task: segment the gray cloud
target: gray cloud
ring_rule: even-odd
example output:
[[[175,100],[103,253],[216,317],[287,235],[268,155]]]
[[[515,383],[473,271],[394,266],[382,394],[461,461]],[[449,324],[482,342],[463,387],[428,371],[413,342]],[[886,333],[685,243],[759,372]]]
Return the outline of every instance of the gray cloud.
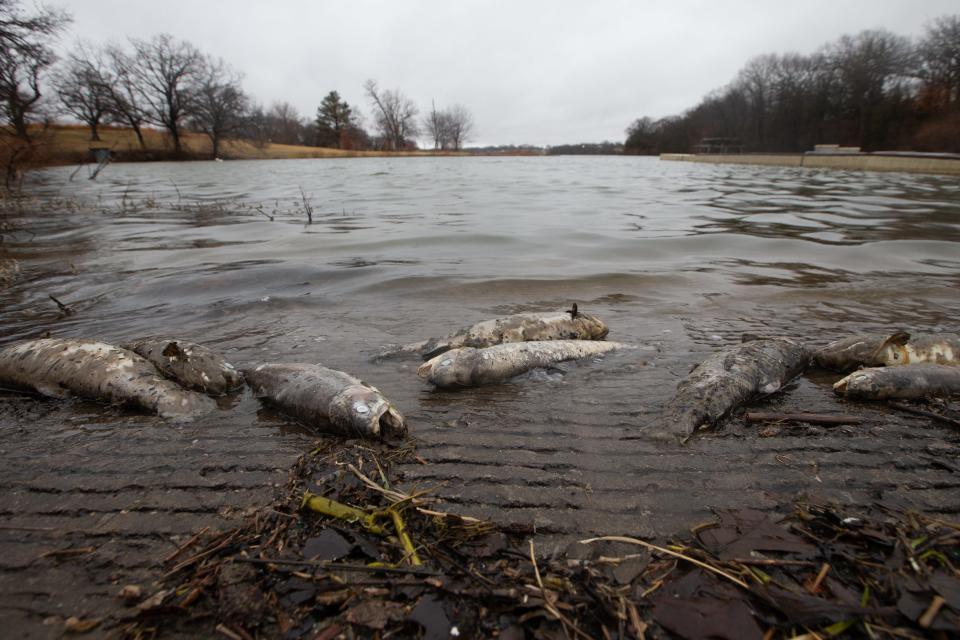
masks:
[[[324,94],[333,89],[370,113],[360,85],[369,77],[385,88],[399,88],[425,110],[434,99],[439,107],[458,102],[473,110],[479,144],[533,143],[541,144],[622,139],[627,125],[638,116],[663,117],[691,107],[708,91],[726,84],[750,57],[765,53],[794,51],[808,53],[843,34],[880,27],[908,36],[919,35],[928,19],[958,11],[956,0],[865,1],[809,0],[803,3],[730,1],[608,1],[584,2],[414,1],[294,2],[170,0],[150,3],[125,0],[49,0],[75,15],[65,47],[78,37],[101,43],[167,32],[194,43],[245,72],[245,87],[259,102],[287,101],[311,118]]]

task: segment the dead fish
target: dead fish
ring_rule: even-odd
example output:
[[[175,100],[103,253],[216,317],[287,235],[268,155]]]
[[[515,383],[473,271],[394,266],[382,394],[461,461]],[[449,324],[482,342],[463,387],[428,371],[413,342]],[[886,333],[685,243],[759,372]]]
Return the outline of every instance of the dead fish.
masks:
[[[429,380],[434,385],[441,388],[475,386],[503,381],[532,369],[546,366],[560,362],[594,356],[628,346],[617,342],[570,340],[552,340],[548,341],[531,341],[502,344],[480,349],[469,347],[458,348],[443,353],[420,365],[418,375]]]
[[[399,436],[406,434],[405,418],[377,389],[346,373],[314,364],[265,364],[242,372],[256,396],[268,399],[279,408],[318,430],[340,435],[379,438],[392,435]]]
[[[900,331],[890,334],[869,334],[842,339],[830,343],[814,353],[814,361],[821,367],[837,371],[849,371],[862,366],[871,367],[922,363],[926,362],[949,365],[960,365],[960,335],[953,333],[931,334],[911,334],[905,331]]]
[[[187,341],[162,338],[148,338],[121,345],[124,348],[134,352],[152,362],[163,375],[185,387],[211,395],[223,395],[243,385],[243,379],[240,373],[220,355],[201,345]]]
[[[927,363],[903,366],[870,368],[862,369],[850,374],[833,385],[836,394],[851,398],[877,400],[890,399],[905,399],[932,396],[942,396],[960,393],[960,367],[955,366]]]
[[[20,272],[20,266],[17,260],[10,258],[0,258],[0,287],[9,286],[13,284]]]
[[[749,341],[714,354],[697,366],[678,386],[677,393],[666,407],[667,429],[682,438],[689,436],[702,425],[714,423],[734,408],[757,397],[774,393],[805,370],[810,355],[803,345],[789,338],[763,338]]]
[[[603,340],[609,332],[607,325],[597,317],[578,311],[575,304],[571,310],[551,314],[533,313],[524,313],[483,321],[444,337],[407,345],[384,352],[381,357],[417,353],[427,360],[452,349],[463,347],[482,348],[504,343],[553,340]]]
[[[204,395],[183,389],[174,382],[162,378],[153,364],[133,352],[98,341],[78,339],[53,339],[49,338],[17,343],[0,350],[0,385],[31,390],[53,397],[63,397],[72,394],[85,398],[136,406],[166,418],[191,419],[216,408],[216,404]]]

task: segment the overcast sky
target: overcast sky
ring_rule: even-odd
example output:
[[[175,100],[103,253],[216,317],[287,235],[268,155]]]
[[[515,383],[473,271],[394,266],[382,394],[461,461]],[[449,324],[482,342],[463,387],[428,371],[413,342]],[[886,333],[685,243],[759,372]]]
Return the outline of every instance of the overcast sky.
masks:
[[[193,43],[245,73],[244,88],[259,102],[287,101],[311,119],[322,97],[333,88],[366,115],[371,112],[361,87],[366,78],[376,79],[382,88],[398,88],[426,111],[433,99],[439,107],[460,102],[472,111],[476,124],[475,144],[554,144],[624,139],[624,129],[638,116],[669,116],[694,105],[706,92],[726,84],[749,58],[763,53],[810,52],[844,34],[882,27],[903,35],[918,36],[932,17],[960,12],[958,0],[654,1],[487,1],[165,0],[158,2],[131,0],[47,0],[47,4],[65,7],[75,18],[63,46],[82,38],[99,43],[166,32]]]

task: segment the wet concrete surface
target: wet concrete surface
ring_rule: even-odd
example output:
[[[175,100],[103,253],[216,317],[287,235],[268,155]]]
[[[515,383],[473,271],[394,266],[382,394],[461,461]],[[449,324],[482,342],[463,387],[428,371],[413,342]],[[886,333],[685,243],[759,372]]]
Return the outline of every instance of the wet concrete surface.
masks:
[[[165,424],[152,417],[120,414],[104,416],[104,409],[81,402],[61,403],[4,393],[0,395],[0,551],[0,616],[4,621],[4,637],[55,638],[63,636],[63,623],[67,617],[97,618],[123,611],[118,595],[122,587],[134,583],[150,594],[165,557],[202,528],[228,530],[253,509],[269,504],[286,482],[291,465],[313,439],[301,429],[280,424],[247,426],[225,418],[199,426]]]
[[[406,412],[422,463],[397,468],[404,489],[428,489],[440,500],[436,508],[531,529],[542,554],[560,553],[572,540],[594,535],[669,536],[711,518],[712,510],[734,507],[774,510],[803,494],[854,505],[890,497],[927,512],[954,518],[960,509],[959,434],[949,426],[890,411],[884,406],[835,399],[829,385],[838,375],[812,372],[752,408],[761,410],[856,414],[866,419],[862,424],[836,427],[747,425],[736,415],[715,432],[703,434],[681,447],[648,438],[674,385],[702,355],[738,339],[740,323],[712,323],[717,333],[704,334],[676,320],[645,325],[657,338],[628,352],[521,376],[506,384],[451,392],[433,390],[415,375],[416,361],[356,361],[354,353],[321,347],[310,354],[341,368],[348,361]],[[149,591],[167,556],[201,527],[229,530],[254,509],[268,505],[285,483],[291,465],[318,437],[258,404],[246,392],[205,422],[179,425],[82,402],[62,402],[4,394],[0,399],[0,470],[0,588],[4,618],[26,637],[56,637],[67,616],[98,617],[123,610],[116,595],[125,584],[139,584]],[[293,330],[269,358],[289,362],[303,346]],[[601,308],[619,334],[627,309]],[[40,558],[46,552],[93,547],[82,555]]]

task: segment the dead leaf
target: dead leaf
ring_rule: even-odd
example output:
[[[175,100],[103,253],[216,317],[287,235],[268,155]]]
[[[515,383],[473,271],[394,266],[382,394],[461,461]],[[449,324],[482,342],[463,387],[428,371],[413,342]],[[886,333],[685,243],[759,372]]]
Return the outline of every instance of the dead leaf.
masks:
[[[718,512],[721,521],[718,526],[698,532],[697,536],[707,550],[722,559],[749,557],[753,551],[785,552],[811,556],[817,552],[816,548],[785,529],[769,520],[765,513],[753,510],[723,510]]]
[[[70,617],[65,622],[65,631],[69,633],[86,633],[97,627],[102,620],[98,618],[87,619],[83,619],[76,617]]]
[[[138,605],[138,609],[141,611],[146,612],[156,609],[162,606],[164,602],[172,592],[171,590],[162,590],[157,592],[152,596]]]
[[[423,640],[444,640],[450,636],[451,623],[444,610],[440,601],[432,596],[425,596],[411,612],[407,619],[417,623],[424,628]]]
[[[404,619],[405,613],[403,605],[395,602],[372,600],[368,600],[357,605],[348,610],[345,615],[346,622],[377,630],[383,630],[389,622],[396,622]]]
[[[705,640],[709,638],[736,640],[761,640],[764,634],[754,619],[743,592],[725,583],[719,581],[699,570],[694,570],[680,578],[665,584],[653,599],[653,617],[661,626],[687,640]]]

